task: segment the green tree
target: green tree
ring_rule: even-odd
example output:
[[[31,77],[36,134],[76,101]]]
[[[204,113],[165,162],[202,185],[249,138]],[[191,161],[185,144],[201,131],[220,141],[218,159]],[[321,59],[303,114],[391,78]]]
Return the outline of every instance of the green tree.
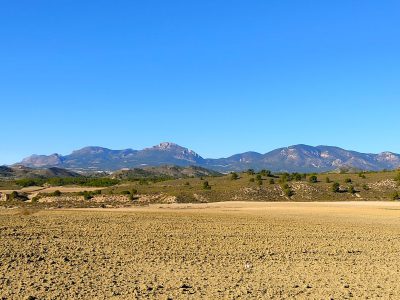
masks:
[[[309,177],[309,182],[313,183],[317,183],[318,181],[318,179],[316,175],[313,175]]]

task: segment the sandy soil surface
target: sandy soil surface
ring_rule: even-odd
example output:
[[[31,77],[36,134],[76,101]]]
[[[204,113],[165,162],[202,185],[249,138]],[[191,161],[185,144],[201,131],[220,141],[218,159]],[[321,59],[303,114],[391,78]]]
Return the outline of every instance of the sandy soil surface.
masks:
[[[52,210],[33,212],[0,209],[0,298],[5,299],[83,299],[280,299],[400,299],[400,203],[390,202],[302,203],[268,203],[224,202],[226,203],[155,205],[146,208],[82,210]]]

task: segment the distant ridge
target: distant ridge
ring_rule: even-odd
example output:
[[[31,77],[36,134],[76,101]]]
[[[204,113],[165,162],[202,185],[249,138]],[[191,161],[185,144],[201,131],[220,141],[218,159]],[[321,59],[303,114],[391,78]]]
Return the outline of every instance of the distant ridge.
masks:
[[[253,152],[246,152],[225,158],[213,159],[205,159],[195,152],[174,143],[165,142],[158,145],[140,150],[127,149],[123,150],[115,150],[99,147],[87,147],[74,151],[70,154],[64,156],[57,154],[47,155],[33,155],[22,160],[19,165],[34,168],[46,168],[55,167],[78,171],[82,170],[91,171],[113,171],[125,168],[141,168],[147,166],[175,165],[184,167],[189,166],[198,166],[219,172],[240,171],[251,168],[256,170],[267,169],[274,171],[301,172],[320,172],[333,171],[342,168],[347,168],[363,170],[372,170],[395,169],[400,167],[400,155],[392,152],[383,152],[378,154],[362,153],[331,146],[323,146],[295,145],[274,150],[264,154]]]

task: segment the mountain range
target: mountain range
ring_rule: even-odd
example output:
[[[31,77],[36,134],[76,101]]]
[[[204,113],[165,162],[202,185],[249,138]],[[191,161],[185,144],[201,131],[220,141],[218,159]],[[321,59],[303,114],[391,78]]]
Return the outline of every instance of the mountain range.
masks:
[[[141,150],[126,149],[122,150],[115,150],[99,147],[87,147],[74,151],[70,154],[63,156],[59,154],[45,155],[32,155],[22,160],[18,165],[34,168],[46,168],[55,167],[78,171],[82,170],[89,171],[113,171],[125,168],[142,168],[148,166],[172,165],[181,166],[198,166],[220,172],[240,171],[250,169],[267,169],[277,172],[322,172],[338,170],[342,168],[348,168],[360,170],[372,170],[395,169],[400,167],[400,155],[392,152],[383,152],[378,154],[362,153],[331,146],[319,146],[297,145],[276,149],[267,153],[247,152],[224,158],[215,159],[202,157],[193,151],[173,143],[166,142],[155,146]]]

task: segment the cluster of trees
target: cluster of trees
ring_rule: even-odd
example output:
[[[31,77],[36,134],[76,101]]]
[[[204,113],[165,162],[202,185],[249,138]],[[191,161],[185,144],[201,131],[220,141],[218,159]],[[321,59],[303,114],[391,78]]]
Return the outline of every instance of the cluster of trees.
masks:
[[[112,186],[117,184],[121,181],[117,179],[113,179],[105,177],[98,178],[84,177],[72,177],[60,178],[56,177],[54,178],[32,178],[22,179],[16,180],[16,184],[22,187],[35,186],[41,186],[47,184],[52,186],[75,185],[84,186],[99,187]]]
[[[307,174],[301,174],[296,172],[294,173],[284,173],[280,175],[280,180],[283,184],[283,182],[292,181],[301,181],[306,179],[307,178]]]

